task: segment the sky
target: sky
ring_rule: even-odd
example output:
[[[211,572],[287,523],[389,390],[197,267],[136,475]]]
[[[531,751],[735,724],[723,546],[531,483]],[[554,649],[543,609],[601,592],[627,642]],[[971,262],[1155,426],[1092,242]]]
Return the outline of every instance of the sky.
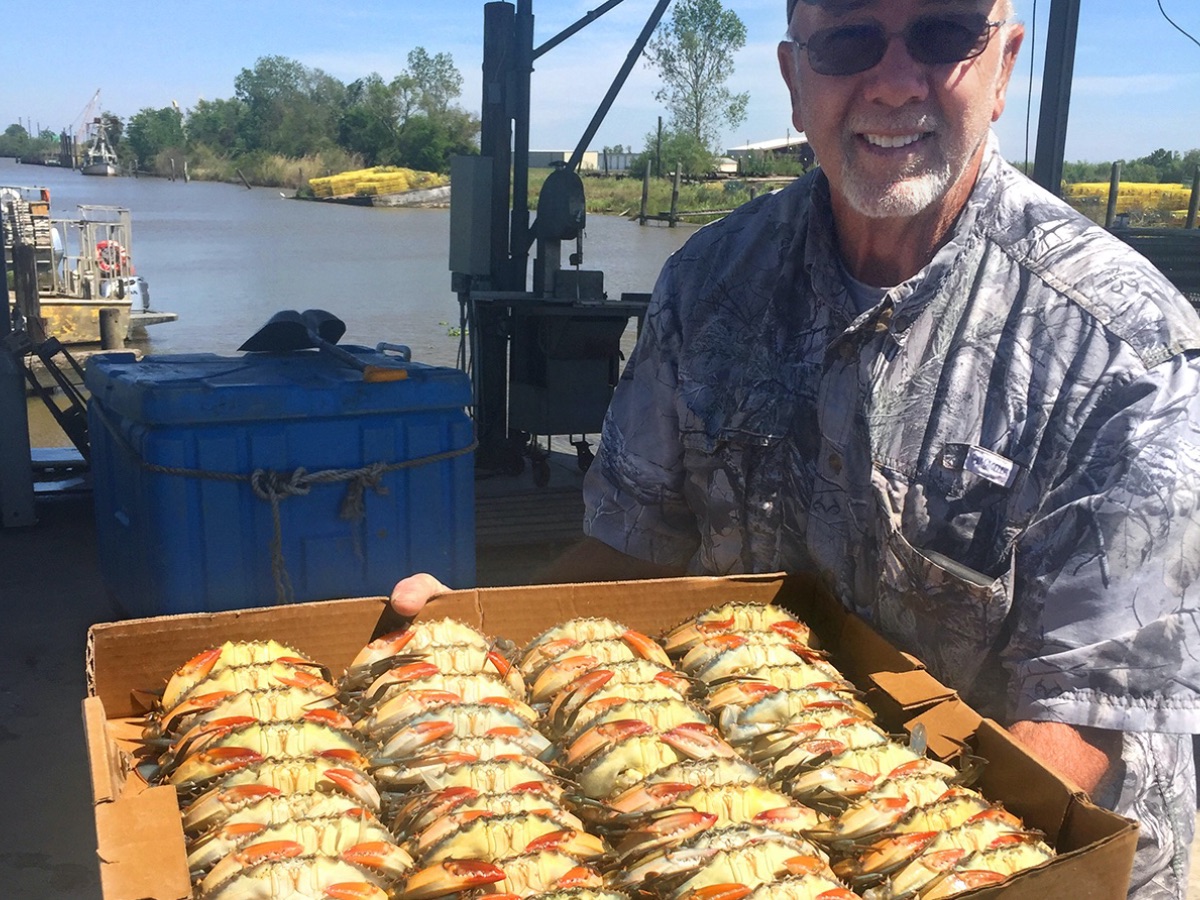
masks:
[[[288,57],[348,83],[375,71],[389,80],[404,69],[408,52],[419,45],[432,54],[448,52],[465,80],[461,106],[479,112],[483,0],[210,0],[187,4],[172,0],[129,0],[115,7],[69,0],[46,3],[7,3],[0,19],[6,76],[0,82],[0,129],[16,121],[31,129],[75,130],[98,89],[102,108],[126,120],[141,109],[233,97],[236,75],[267,54]],[[1159,8],[1200,41],[1200,0],[1083,0],[1065,159],[1098,162],[1141,157],[1161,147],[1182,152],[1200,146],[1200,47],[1169,25]],[[654,6],[654,0],[628,0],[537,60],[532,85],[531,149],[574,149]],[[747,44],[737,55],[729,88],[751,94],[746,122],[723,134],[725,147],[788,136],[791,126],[787,95],[775,64],[775,47],[785,30],[785,0],[724,0],[747,26]],[[1006,159],[1032,158],[1036,141],[1043,51],[1051,0],[1017,0],[1017,14],[1031,32],[1010,88],[1008,108],[997,129]],[[592,150],[619,144],[640,149],[665,110],[654,99],[657,74],[640,60],[590,146]],[[538,46],[601,4],[601,0],[532,0]]]

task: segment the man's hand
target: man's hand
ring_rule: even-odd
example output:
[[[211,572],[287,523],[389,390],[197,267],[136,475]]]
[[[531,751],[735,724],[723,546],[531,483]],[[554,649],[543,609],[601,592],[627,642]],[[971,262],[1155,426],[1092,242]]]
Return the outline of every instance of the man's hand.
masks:
[[[1017,721],[1008,728],[1009,732],[1035,756],[1088,793],[1093,793],[1108,769],[1120,756],[1122,742],[1120,732],[1084,727],[1078,727],[1055,722]]]
[[[390,595],[390,604],[393,610],[400,615],[411,618],[417,615],[429,601],[441,594],[447,593],[451,590],[432,575],[425,573],[418,573],[404,579],[396,584]]]

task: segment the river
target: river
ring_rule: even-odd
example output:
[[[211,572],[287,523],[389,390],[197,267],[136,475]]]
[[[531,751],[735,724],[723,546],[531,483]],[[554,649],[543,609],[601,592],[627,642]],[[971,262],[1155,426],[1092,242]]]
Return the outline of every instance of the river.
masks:
[[[444,209],[379,209],[297,201],[283,197],[278,189],[152,178],[90,178],[71,170],[21,165],[5,158],[0,161],[0,184],[49,188],[52,218],[75,218],[79,204],[123,206],[131,211],[133,224],[132,262],[148,284],[153,308],[179,314],[176,322],[151,326],[136,349],[148,354],[207,352],[230,354],[280,309],[324,308],[344,319],[348,328],[342,342],[372,345],[382,340],[410,345],[415,361],[453,366],[457,351],[458,305],[448,271],[449,211]],[[583,268],[603,270],[607,295],[649,291],[664,261],[694,229],[641,226],[623,218],[593,215],[586,222]],[[65,446],[67,441],[44,409],[31,403],[31,441],[34,446]]]

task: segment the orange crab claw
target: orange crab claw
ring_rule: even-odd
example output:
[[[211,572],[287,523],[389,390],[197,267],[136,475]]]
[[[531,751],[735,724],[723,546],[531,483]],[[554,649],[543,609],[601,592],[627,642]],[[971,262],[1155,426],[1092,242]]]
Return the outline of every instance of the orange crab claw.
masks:
[[[323,778],[349,796],[364,804],[368,808],[376,811],[380,809],[381,798],[373,781],[360,772],[352,769],[330,768],[323,773]]]
[[[705,723],[689,722],[675,726],[662,734],[662,739],[676,749],[695,759],[707,759],[716,757],[727,758],[737,758],[738,752],[723,739],[715,727]]]
[[[324,895],[331,900],[387,900],[389,895],[385,890],[375,885],[365,882],[342,882],[328,885],[323,888]]]
[[[717,822],[719,817],[712,813],[704,813],[689,809],[680,812],[667,814],[653,819],[641,826],[628,832],[618,848],[618,852],[624,856],[634,853],[642,854],[666,845],[677,843],[710,828]]]
[[[418,723],[398,729],[388,737],[380,751],[381,756],[387,758],[406,758],[415,754],[420,748],[434,743],[454,733],[455,727],[454,722],[446,720],[432,720]]]
[[[612,673],[596,669],[600,662],[597,657],[588,655],[563,655],[544,668],[532,685],[530,695],[533,702],[539,702],[551,697],[560,696],[577,689],[587,682],[596,684],[589,693],[593,693],[612,677]]]
[[[341,851],[340,856],[343,860],[359,866],[398,877],[410,866],[412,861],[408,854],[395,844],[384,841],[371,841],[354,845]]]
[[[853,892],[846,888],[838,887],[819,893],[814,900],[861,900],[860,895]]]
[[[492,818],[495,814],[489,810],[481,809],[455,813],[451,812],[434,820],[418,835],[415,845],[419,853],[424,851],[445,837],[460,830],[468,823],[483,818]]]
[[[826,871],[828,866],[825,861],[817,857],[809,855],[799,855],[784,860],[784,865],[789,874],[800,876],[818,874]]]
[[[503,869],[493,863],[476,859],[448,860],[415,872],[408,878],[403,895],[410,900],[425,900],[501,881],[506,877]]]
[[[596,836],[574,829],[566,829],[539,836],[528,843],[524,852],[551,851],[559,851],[573,856],[586,858],[603,855],[606,851],[603,841]]]
[[[788,637],[794,642],[807,648],[811,638],[811,629],[806,624],[796,621],[781,621],[769,624],[769,630]]]
[[[695,789],[693,785],[682,782],[661,782],[649,784],[640,782],[606,803],[610,808],[623,813],[644,811],[668,806],[678,797]]]
[[[267,825],[256,822],[245,822],[239,823],[223,824],[216,829],[216,833],[225,838],[236,840],[240,838],[243,839],[263,831],[267,828]]]
[[[495,650],[487,651],[486,658],[496,670],[502,678],[508,676],[512,670],[513,666],[511,662],[501,653]]]
[[[745,884],[731,883],[718,883],[690,890],[682,895],[681,900],[740,900],[752,893],[753,889]]]
[[[556,888],[566,890],[574,888],[598,885],[601,879],[600,874],[595,870],[586,866],[576,866],[565,872],[555,883]]]
[[[247,748],[233,747],[217,747],[202,751],[183,761],[169,776],[169,781],[175,785],[205,781],[250,765],[263,759],[260,753]]]
[[[169,732],[175,730],[178,718],[212,709],[219,703],[236,693],[231,690],[219,690],[195,696],[187,697],[172,709],[164,713],[162,717],[164,729]]]
[[[600,724],[586,729],[568,748],[566,760],[569,766],[587,758],[601,749],[619,741],[638,735],[645,735],[653,732],[652,726],[644,721],[632,719],[622,719]]]
[[[408,628],[391,632],[371,641],[362,648],[351,663],[350,669],[353,670],[380,660],[399,654],[412,639],[414,632]]]
[[[325,708],[309,710],[303,713],[301,717],[308,721],[329,726],[335,728],[347,730],[353,728],[353,723],[346,715],[337,710]]]
[[[273,677],[282,684],[307,689],[318,689],[322,687],[332,688],[328,680],[320,675],[295,665],[273,665]],[[316,663],[303,663],[308,666],[316,666]],[[280,659],[275,662],[280,663]]]
[[[173,673],[173,678],[189,679],[198,681],[209,675],[222,653],[222,647],[218,646],[201,652],[187,661]]]
[[[297,857],[305,853],[303,845],[295,841],[282,840],[257,843],[247,846],[238,851],[234,855],[238,861],[247,867],[266,861]]]
[[[922,895],[923,900],[942,900],[970,890],[997,884],[1005,880],[1008,876],[1002,873],[988,870],[960,870],[947,873]]]
[[[743,680],[737,680],[721,686],[711,692],[705,704],[708,709],[715,710],[730,706],[747,706],[779,691],[779,688],[765,681]]]
[[[644,633],[632,630],[627,630],[622,634],[621,638],[639,657],[656,662],[670,669],[673,665],[667,653],[659,643]]]

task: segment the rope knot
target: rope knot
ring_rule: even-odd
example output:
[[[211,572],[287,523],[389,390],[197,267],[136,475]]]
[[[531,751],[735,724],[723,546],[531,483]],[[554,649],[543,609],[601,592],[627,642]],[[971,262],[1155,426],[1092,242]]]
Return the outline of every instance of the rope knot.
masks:
[[[289,496],[301,496],[309,494],[311,490],[311,481],[305,468],[299,467],[290,473],[283,473],[261,469],[255,470],[250,477],[250,485],[257,498],[274,503]]]
[[[346,491],[341,504],[339,513],[341,520],[356,521],[362,519],[365,514],[364,496],[367,489],[373,490],[377,495],[384,496],[388,494],[388,488],[382,484],[383,477],[391,467],[382,463],[375,463],[358,470],[348,480]]]

